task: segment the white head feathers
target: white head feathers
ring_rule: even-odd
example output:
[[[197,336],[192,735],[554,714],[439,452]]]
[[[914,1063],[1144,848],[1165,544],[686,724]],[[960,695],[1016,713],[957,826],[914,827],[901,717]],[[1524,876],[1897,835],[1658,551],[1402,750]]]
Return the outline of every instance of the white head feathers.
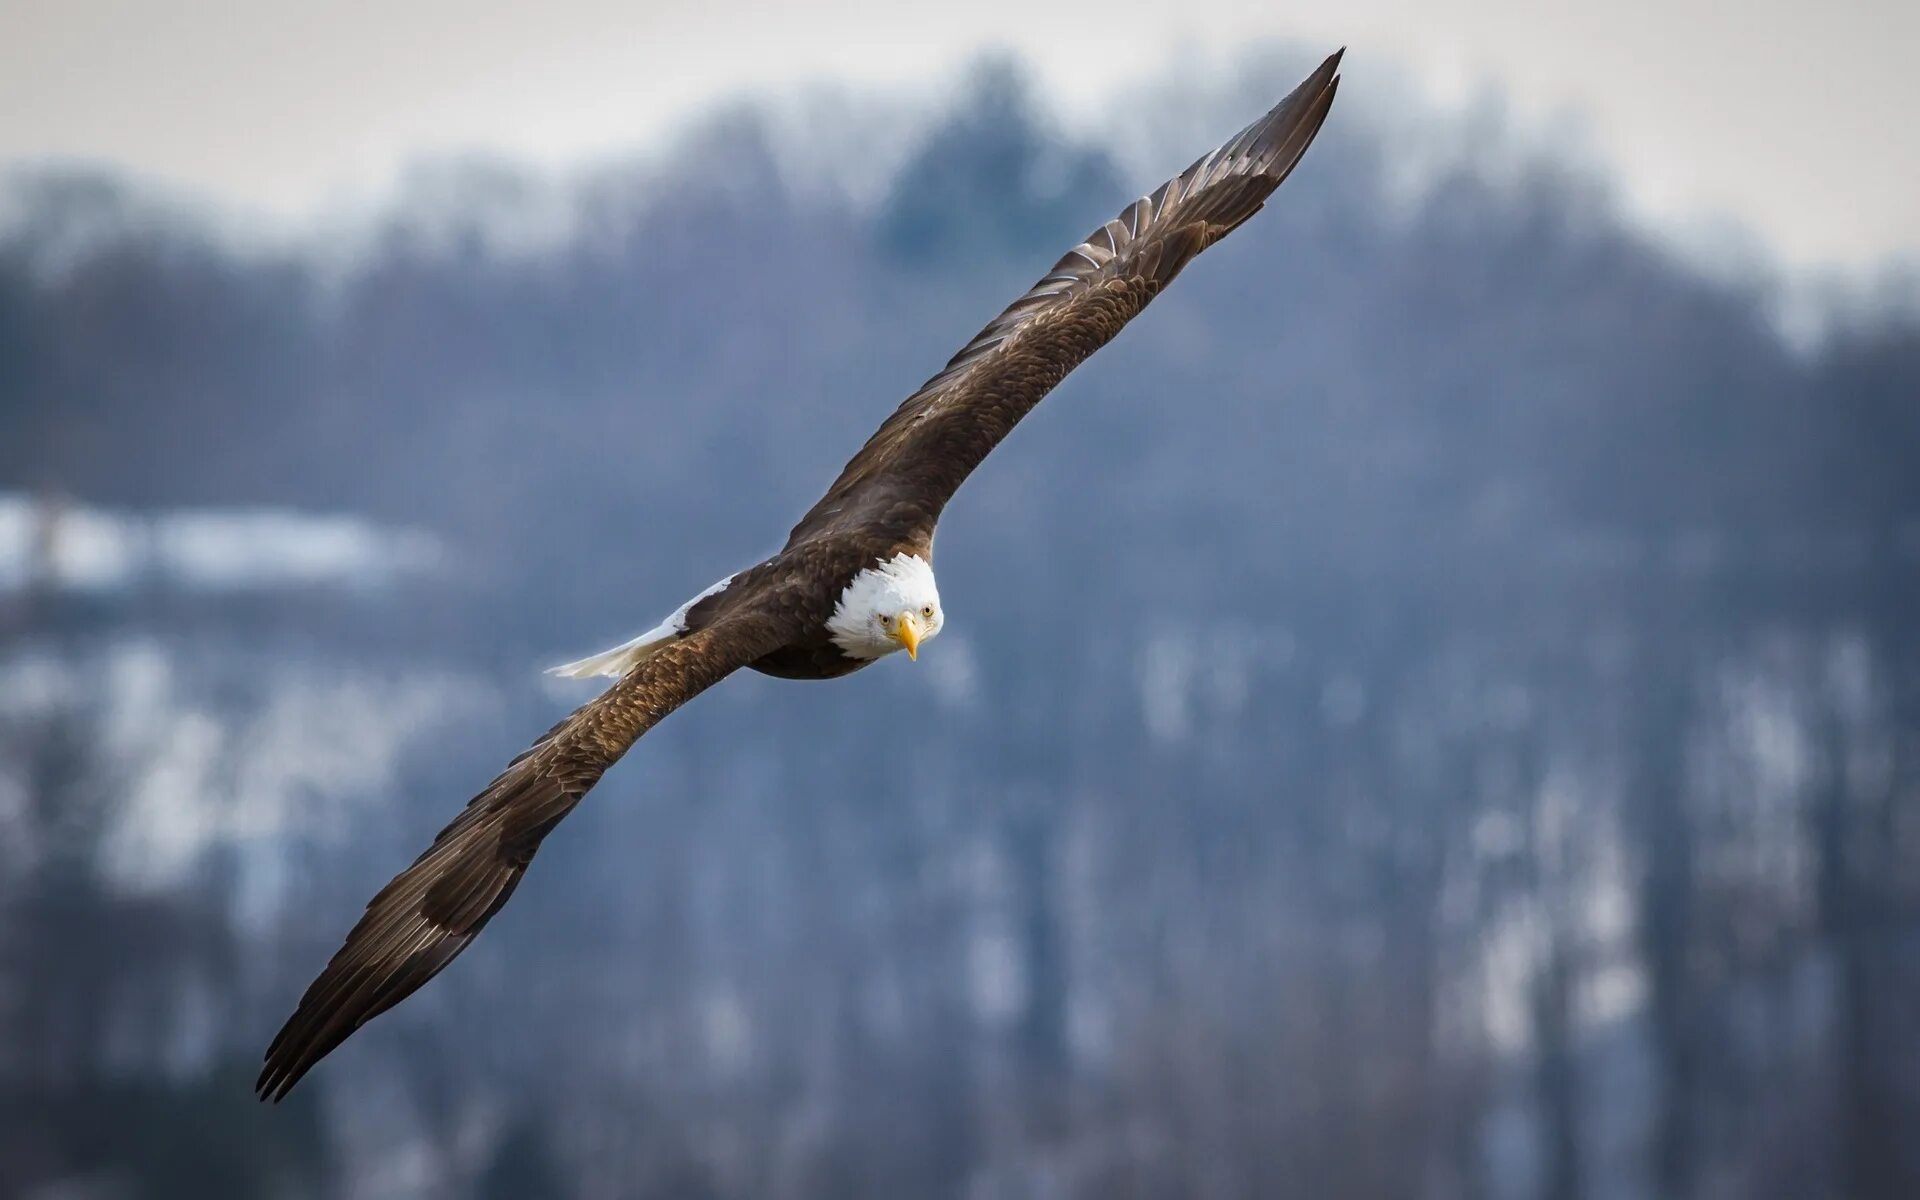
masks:
[[[919,643],[937,635],[945,621],[931,565],[918,556],[902,553],[859,572],[843,591],[827,626],[834,643],[848,656],[874,660],[904,648],[916,648]]]

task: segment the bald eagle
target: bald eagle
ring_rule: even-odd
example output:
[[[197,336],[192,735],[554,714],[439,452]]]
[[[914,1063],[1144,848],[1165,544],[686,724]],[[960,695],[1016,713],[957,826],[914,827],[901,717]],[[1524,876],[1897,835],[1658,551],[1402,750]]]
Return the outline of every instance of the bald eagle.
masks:
[[[279,1101],[319,1061],[362,1025],[410,995],[456,958],[511,896],[543,840],[640,736],[682,705],[741,667],[806,681],[843,676],[902,649],[911,659],[942,630],[945,619],[931,563],[934,529],[949,498],[986,456],[1068,373],[1116,335],[1194,258],[1252,216],[1290,173],[1322,126],[1335,95],[1341,54],[1335,53],[1271,111],[1087,237],[999,315],[887,419],[795,527],[779,553],[708,588],[637,639],[553,670],[563,676],[617,681],[539,738],[471,801],[417,860],[381,890],[271,1043],[256,1087],[260,1097]]]

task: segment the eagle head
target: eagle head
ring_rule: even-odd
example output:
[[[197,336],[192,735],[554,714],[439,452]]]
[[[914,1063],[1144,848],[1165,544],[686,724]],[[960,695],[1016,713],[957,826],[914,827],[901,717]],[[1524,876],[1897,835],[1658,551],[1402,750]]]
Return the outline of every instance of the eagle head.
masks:
[[[903,552],[858,572],[844,588],[827,626],[833,641],[847,656],[873,660],[902,649],[915,659],[920,645],[938,635],[943,625],[944,616],[930,563],[921,557]]]

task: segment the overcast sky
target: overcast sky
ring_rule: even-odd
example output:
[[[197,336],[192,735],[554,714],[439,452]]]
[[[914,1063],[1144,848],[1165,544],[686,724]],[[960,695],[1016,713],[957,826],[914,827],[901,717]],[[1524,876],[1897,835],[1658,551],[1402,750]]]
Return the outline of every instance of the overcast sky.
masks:
[[[1347,89],[1403,67],[1441,102],[1457,102],[1485,82],[1501,86],[1527,120],[1579,112],[1590,130],[1585,151],[1618,168],[1634,209],[1674,229],[1728,215],[1752,231],[1789,265],[1867,267],[1893,253],[1920,254],[1920,1],[1630,0],[1532,3],[1527,0],[1355,0],[1311,5],[1254,0],[1129,5],[1091,0],[970,0],[932,5],[890,0],[762,1],[545,0],[541,5],[420,0],[416,2],[0,0],[0,163],[55,156],[102,159],[228,202],[297,218],[377,188],[411,152],[483,146],[555,164],[644,142],[717,97],[829,80],[926,90],[983,47],[1011,48],[1027,58],[1064,111],[1086,117],[1110,92],[1164,72],[1170,48],[1218,60],[1240,43],[1281,36],[1328,48],[1348,44]]]

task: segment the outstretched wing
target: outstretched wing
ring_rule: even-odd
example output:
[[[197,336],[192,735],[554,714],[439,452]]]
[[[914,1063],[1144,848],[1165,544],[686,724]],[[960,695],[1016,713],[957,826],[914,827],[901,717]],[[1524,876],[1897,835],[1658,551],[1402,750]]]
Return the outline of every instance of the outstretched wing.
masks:
[[[280,1100],[321,1059],[361,1026],[414,992],[460,954],[513,893],[542,840],[638,738],[668,714],[733,671],[779,647],[789,632],[774,618],[750,611],[721,621],[659,650],[606,692],[571,714],[520,755],[440,833],[428,850],[376,895],[344,944],[309,988],[267,1051],[256,1089],[262,1099]]]
[[[876,505],[931,525],[958,486],[1024,415],[1072,370],[1115,335],[1192,259],[1258,211],[1299,160],[1326,118],[1338,84],[1339,51],[1262,118],[1094,232],[969,342],[944,368],[904,402],[849,463],[825,495],[793,530],[789,545],[871,516]]]

